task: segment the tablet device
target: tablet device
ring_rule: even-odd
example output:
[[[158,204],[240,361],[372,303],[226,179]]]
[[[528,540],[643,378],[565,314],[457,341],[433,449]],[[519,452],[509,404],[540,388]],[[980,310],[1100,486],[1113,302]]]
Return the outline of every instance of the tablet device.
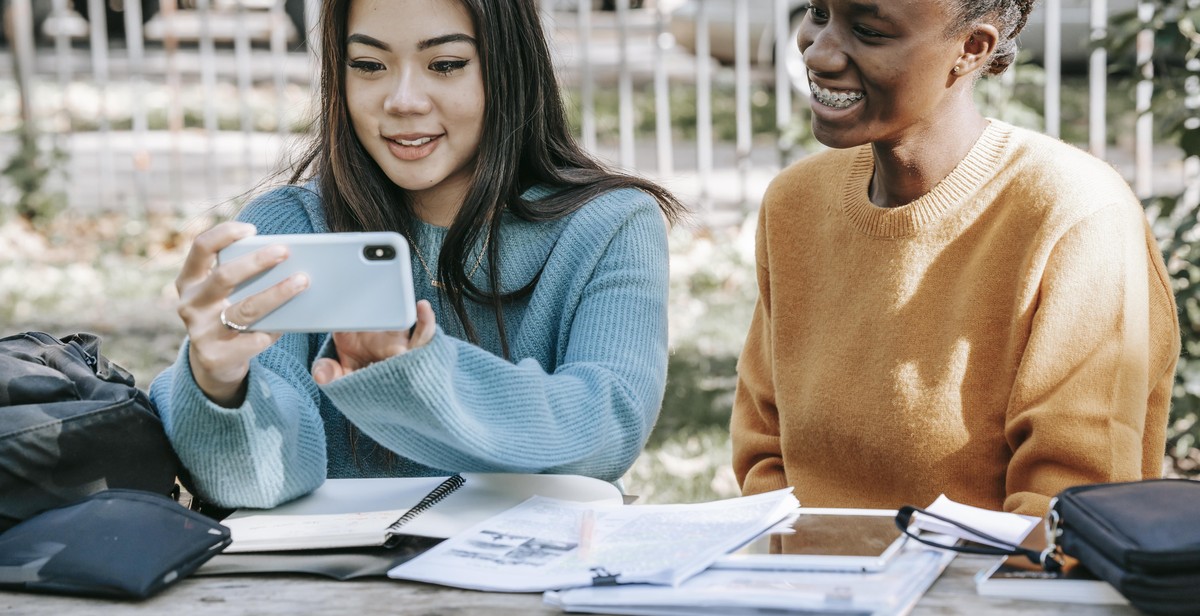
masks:
[[[761,536],[734,553],[718,559],[714,564],[714,568],[737,569],[870,572],[882,570],[901,550],[907,538],[894,523],[895,510],[862,509],[802,508],[792,527],[793,533]],[[779,553],[771,553],[772,537],[777,537],[774,542]]]
[[[309,287],[275,310],[249,326],[250,330],[274,332],[396,331],[409,329],[417,320],[408,243],[400,234],[392,232],[368,232],[364,233],[326,233],[283,235],[257,235],[237,241],[219,252],[218,263],[227,262],[269,245],[283,244],[289,247],[289,256],[285,261],[239,285],[228,299],[232,304],[266,289],[298,272],[304,272],[309,278]]]

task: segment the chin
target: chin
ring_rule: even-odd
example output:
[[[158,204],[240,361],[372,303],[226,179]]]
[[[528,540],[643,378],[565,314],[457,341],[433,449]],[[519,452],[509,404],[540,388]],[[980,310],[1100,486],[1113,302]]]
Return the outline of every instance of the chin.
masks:
[[[870,143],[870,140],[867,140],[860,136],[856,136],[852,132],[837,128],[820,125],[814,122],[812,126],[813,136],[822,144],[830,148],[837,149],[847,149]]]

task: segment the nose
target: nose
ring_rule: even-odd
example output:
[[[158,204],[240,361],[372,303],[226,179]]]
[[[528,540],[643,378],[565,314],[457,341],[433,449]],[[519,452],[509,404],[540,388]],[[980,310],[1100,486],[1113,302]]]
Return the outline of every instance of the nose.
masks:
[[[840,72],[846,68],[848,60],[836,30],[828,25],[817,26],[806,16],[800,27],[797,40],[805,66],[814,74],[828,74]]]
[[[391,90],[384,101],[384,108],[387,113],[395,115],[419,115],[429,113],[432,108],[432,102],[424,83],[417,71],[409,70],[399,71]]]

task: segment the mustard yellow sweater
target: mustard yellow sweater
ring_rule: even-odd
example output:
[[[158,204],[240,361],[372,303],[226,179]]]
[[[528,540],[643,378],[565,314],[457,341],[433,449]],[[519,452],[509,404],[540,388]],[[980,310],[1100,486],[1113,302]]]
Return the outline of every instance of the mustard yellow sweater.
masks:
[[[739,379],[731,424],[734,468],[745,495],[793,485],[803,506],[894,508],[930,504],[941,492],[960,503],[1043,516],[1051,497],[1070,485],[1160,477],[1167,416],[1180,339],[1176,311],[1164,265],[1139,203],[1120,176],[1100,160],[1056,140],[993,120],[965,159],[928,194],[908,205],[885,210],[867,200],[874,162],[869,146],[812,155],[783,171],[767,192],[758,223],[757,248],[759,300],[738,368]]]

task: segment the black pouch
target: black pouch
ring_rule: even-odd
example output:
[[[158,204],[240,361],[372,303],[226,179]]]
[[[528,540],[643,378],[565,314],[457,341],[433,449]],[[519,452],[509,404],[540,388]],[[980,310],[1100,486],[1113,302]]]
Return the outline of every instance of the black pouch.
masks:
[[[144,599],[188,575],[231,543],[228,529],[200,514],[190,511],[164,496],[142,491],[117,489],[100,492],[72,505],[45,511],[0,534],[0,588],[51,593],[106,597]]]
[[[1109,582],[1136,607],[1148,613],[1175,615],[1200,613],[1200,482],[1177,479],[1164,479],[1133,482],[1079,486],[1065,490],[1052,500],[1047,522],[1049,538],[1067,555],[1077,559],[1096,576]]]

